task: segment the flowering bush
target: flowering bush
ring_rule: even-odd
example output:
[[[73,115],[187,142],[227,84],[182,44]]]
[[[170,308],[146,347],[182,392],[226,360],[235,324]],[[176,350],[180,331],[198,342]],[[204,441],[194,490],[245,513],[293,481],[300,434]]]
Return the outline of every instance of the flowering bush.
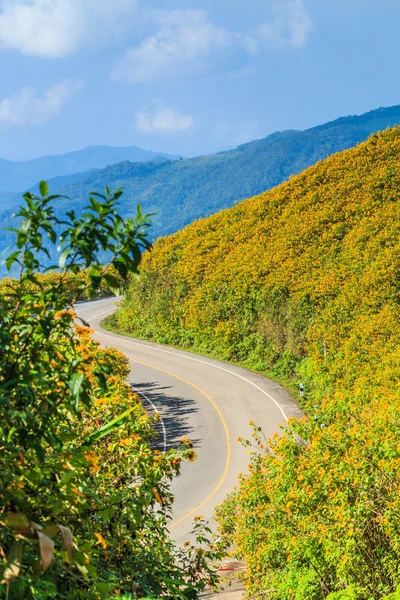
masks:
[[[0,559],[3,563],[0,573],[0,599],[12,600],[139,598],[147,595],[194,599],[207,582],[215,582],[215,575],[209,564],[212,550],[189,546],[183,550],[176,548],[168,533],[173,498],[168,483],[179,471],[182,459],[194,459],[192,445],[184,439],[179,448],[162,454],[153,448],[154,425],[125,381],[129,369],[127,359],[116,350],[100,348],[88,328],[74,325],[75,312],[70,305],[71,283],[80,294],[94,294],[104,280],[108,286],[115,287],[116,278],[99,260],[99,251],[110,253],[112,267],[124,280],[130,272],[137,272],[143,248],[149,248],[146,235],[148,220],[139,210],[136,220],[124,222],[115,210],[120,193],[93,196],[80,219],[72,211],[61,224],[54,215],[47,185],[41,182],[41,199],[27,193],[26,204],[19,212],[22,222],[16,233],[18,250],[7,259],[7,267],[18,264],[21,276],[0,297]],[[61,242],[59,273],[46,278],[39,275],[41,254],[46,254],[44,235],[55,245]],[[196,536],[204,541],[204,523],[198,522],[195,527]],[[59,239],[56,233],[55,225],[64,227]],[[88,271],[85,280],[80,276],[84,268]]]
[[[247,562],[246,584],[250,593],[277,600],[380,599],[400,586],[400,424],[400,295],[400,127],[371,136],[367,142],[326,159],[274,189],[209,218],[190,225],[181,232],[157,242],[152,253],[145,256],[140,282],[133,282],[121,311],[109,322],[116,327],[142,337],[186,347],[305,382],[306,395],[303,406],[309,417],[291,423],[283,435],[266,445],[257,440],[249,472],[218,511],[223,539]]]
[[[95,289],[91,289],[89,285],[89,270],[87,269],[77,274],[70,272],[60,273],[57,269],[35,274],[35,278],[40,285],[31,282],[26,285],[27,290],[34,293],[47,285],[50,287],[58,284],[61,277],[66,292],[68,292],[68,301],[72,304],[78,301],[83,301],[88,299],[89,290],[91,298],[102,298],[114,295],[119,295],[124,289],[126,283],[116,269],[108,265],[104,267],[104,274],[112,276],[113,285],[111,289],[106,280],[103,277],[100,286]],[[3,278],[0,282],[0,294],[5,295],[13,292],[18,285],[18,280],[15,278]]]

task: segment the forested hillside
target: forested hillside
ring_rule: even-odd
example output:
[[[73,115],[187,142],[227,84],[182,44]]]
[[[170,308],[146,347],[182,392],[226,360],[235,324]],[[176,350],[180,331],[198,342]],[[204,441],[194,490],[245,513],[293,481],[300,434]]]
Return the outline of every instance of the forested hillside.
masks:
[[[277,600],[380,599],[400,587],[400,423],[400,127],[374,135],[358,147],[336,154],[268,192],[186,227],[183,231],[159,240],[144,261],[141,280],[132,283],[121,310],[109,325],[132,335],[203,352],[306,383],[305,409],[309,417],[289,425],[284,436],[266,444],[260,440],[249,473],[243,476],[239,487],[218,511],[222,536],[247,563],[246,584],[250,593]]]
[[[246,144],[228,152],[184,160],[171,161],[159,158],[150,162],[134,163],[127,161],[81,175],[83,179],[75,175],[65,179],[57,178],[50,187],[51,191],[61,194],[71,199],[58,199],[57,211],[61,216],[66,210],[75,209],[79,215],[89,192],[93,191],[102,193],[106,185],[112,188],[124,187],[124,194],[120,210],[124,217],[135,215],[137,202],[141,203],[145,212],[153,213],[152,238],[175,232],[200,217],[206,216],[233,205],[237,201],[260,193],[276,185],[318,161],[340,150],[352,147],[367,138],[370,133],[400,122],[400,106],[375,110],[361,116],[347,117],[304,131],[291,131],[277,132],[263,139]],[[3,204],[2,219],[6,228],[14,226],[10,205],[15,206],[20,200],[19,194],[8,198]],[[5,233],[0,240],[0,259],[11,251],[12,235]],[[80,153],[71,153],[71,160],[79,160],[80,170],[89,168],[89,164]],[[41,177],[47,177],[47,170],[43,167]]]
[[[140,165],[124,162],[91,174],[79,182],[60,188],[60,193],[72,198],[74,206],[79,209],[90,190],[102,192],[106,184],[112,187],[124,186],[122,211],[128,216],[135,211],[137,202],[141,202],[145,211],[155,213],[153,220],[153,238],[177,231],[197,218],[209,215],[231,206],[238,200],[258,194],[274,186],[318,161],[338,151],[349,148],[366,139],[369,134],[395,124],[400,124],[400,106],[374,110],[361,116],[347,117],[304,131],[287,131],[275,133],[263,139],[246,144],[227,152],[180,161],[157,161]]]
[[[60,176],[81,173],[81,179],[85,176],[85,172],[97,168],[102,168],[126,160],[135,162],[153,160],[160,156],[175,158],[165,154],[144,150],[135,146],[125,147],[99,146],[92,146],[84,149],[59,155],[49,156],[18,162],[0,159],[0,192],[21,192],[31,187],[42,179],[47,179]]]

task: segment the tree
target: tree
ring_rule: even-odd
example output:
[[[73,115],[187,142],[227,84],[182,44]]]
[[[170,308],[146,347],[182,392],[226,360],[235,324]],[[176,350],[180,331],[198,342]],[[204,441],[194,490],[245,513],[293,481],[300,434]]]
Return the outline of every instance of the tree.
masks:
[[[215,582],[215,574],[207,564],[213,550],[189,546],[184,550],[177,549],[169,537],[167,529],[173,498],[168,484],[179,471],[182,459],[194,460],[195,454],[189,440],[183,440],[178,449],[162,454],[149,445],[155,434],[153,424],[125,380],[129,371],[127,359],[114,349],[101,349],[91,337],[90,329],[76,324],[70,289],[93,296],[104,279],[110,288],[119,288],[119,280],[104,266],[107,261],[124,280],[131,274],[137,276],[143,250],[151,248],[147,236],[150,215],[143,215],[139,206],[135,220],[123,220],[116,210],[122,192],[93,194],[80,217],[70,210],[63,221],[54,215],[53,204],[58,196],[50,196],[47,184],[40,183],[41,198],[29,193],[24,196],[25,204],[19,211],[20,225],[15,229],[17,250],[6,259],[7,270],[19,268],[19,277],[0,298],[0,557],[5,562],[0,589],[0,599],[63,598],[95,599],[154,595],[178,598],[195,597],[208,581]],[[39,276],[42,256],[50,256],[51,246],[58,247],[60,254],[56,275],[48,279]],[[199,521],[194,528],[200,541],[205,541],[203,523]],[[80,277],[83,269],[87,269],[87,279]]]

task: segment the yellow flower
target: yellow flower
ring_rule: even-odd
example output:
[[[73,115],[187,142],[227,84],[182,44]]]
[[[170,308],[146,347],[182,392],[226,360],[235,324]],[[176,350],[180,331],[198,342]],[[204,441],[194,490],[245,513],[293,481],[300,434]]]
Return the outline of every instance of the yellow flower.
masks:
[[[187,458],[190,462],[194,462],[196,460],[197,456],[196,452],[193,450],[189,450],[187,454]]]
[[[101,545],[102,545],[103,549],[106,549],[107,547],[107,543],[103,537],[100,533],[96,532],[95,535]]]
[[[152,489],[152,493],[154,497],[161,506],[163,504],[163,502],[156,487],[153,487]]]
[[[109,400],[106,398],[102,398],[94,401],[94,405],[96,406],[100,406],[108,403]]]
[[[180,441],[180,443],[189,447],[189,448],[193,448],[193,444],[191,440],[189,438],[185,437],[183,437]]]

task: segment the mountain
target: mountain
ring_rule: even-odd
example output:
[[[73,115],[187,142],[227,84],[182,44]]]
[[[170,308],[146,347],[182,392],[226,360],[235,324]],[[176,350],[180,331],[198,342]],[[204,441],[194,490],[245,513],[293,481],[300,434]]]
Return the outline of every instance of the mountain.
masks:
[[[87,178],[95,169],[90,171],[68,175],[58,176],[48,179],[47,181],[51,189],[52,194],[58,194],[67,186],[81,180],[83,178]],[[13,207],[14,209],[23,202],[22,197],[22,192],[17,193],[1,192],[0,190],[0,206],[6,207],[8,208]],[[39,195],[39,182],[32,186],[31,186],[26,190]],[[3,208],[3,211],[8,210]]]
[[[0,193],[5,195],[14,192],[25,190],[34,184],[37,181],[28,175],[30,174],[25,173],[21,163],[14,162],[3,159],[0,158]]]
[[[11,195],[7,192],[1,192],[0,190],[0,206],[5,205],[6,205]],[[20,196],[19,197],[20,199]]]
[[[349,148],[366,139],[370,133],[400,121],[400,106],[374,110],[361,116],[344,117],[326,124],[303,131],[291,131],[277,132],[265,138],[242,145],[235,149],[217,154],[182,160],[160,159],[143,163],[122,162],[78,177],[78,181],[61,186],[57,183],[53,190],[71,198],[67,200],[59,199],[56,210],[60,213],[71,208],[81,211],[91,191],[102,192],[107,184],[112,189],[123,186],[124,194],[121,200],[121,214],[132,217],[136,212],[136,206],[139,201],[146,212],[154,213],[152,232],[154,238],[172,233],[197,219],[234,205],[236,201],[258,194],[276,185],[314,163],[338,151]],[[9,250],[13,237],[5,232],[0,241],[0,260]],[[2,215],[5,226],[12,226],[11,211],[5,208]],[[14,205],[19,201],[19,196],[15,196],[8,202]]]
[[[120,311],[107,325],[116,331],[237,362],[282,379],[297,395],[298,383],[304,383],[303,408],[308,418],[290,422],[285,432],[268,442],[256,428],[250,446],[252,465],[240,479],[239,486],[218,510],[221,538],[246,564],[245,582],[249,596],[280,600],[290,598],[327,600],[379,598],[389,600],[398,597],[400,532],[398,525],[400,466],[400,127],[372,135],[367,142],[322,161],[275,188],[206,219],[196,221],[179,232],[157,241],[152,252],[146,254],[139,279],[132,282]],[[251,402],[251,395],[244,395],[243,402]]]
[[[0,159],[0,191],[17,192],[28,189],[42,179],[49,179],[54,177],[86,172],[92,169],[103,168],[119,162],[128,160],[134,162],[153,160],[158,157],[177,158],[165,154],[153,152],[141,149],[135,146],[125,147],[99,146],[92,146],[81,150],[59,155],[49,156],[22,162],[16,162]]]

